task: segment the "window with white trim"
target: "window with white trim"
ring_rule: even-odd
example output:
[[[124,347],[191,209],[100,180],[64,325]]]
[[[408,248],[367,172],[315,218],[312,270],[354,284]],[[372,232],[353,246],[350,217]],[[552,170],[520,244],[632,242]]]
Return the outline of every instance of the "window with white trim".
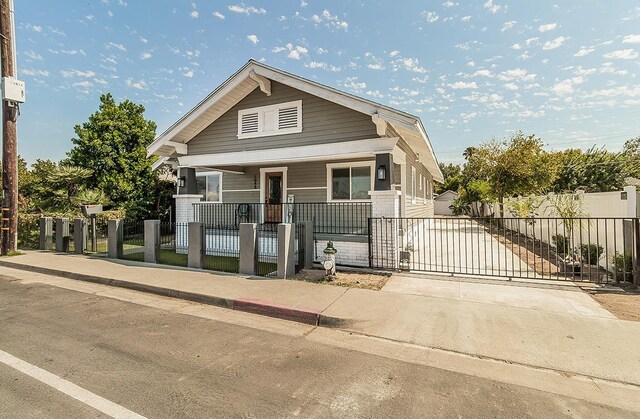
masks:
[[[417,195],[416,186],[417,181],[416,176],[416,169],[413,165],[411,168],[411,192],[412,204],[416,204],[416,193]]]
[[[357,201],[370,199],[369,191],[373,190],[373,162],[365,162],[355,163],[343,163],[327,164],[327,201]]]
[[[203,196],[205,201],[214,202],[222,202],[222,172],[199,172],[196,176],[198,194]]]
[[[242,110],[238,110],[238,139],[295,133],[302,132],[302,100],[278,104]]]

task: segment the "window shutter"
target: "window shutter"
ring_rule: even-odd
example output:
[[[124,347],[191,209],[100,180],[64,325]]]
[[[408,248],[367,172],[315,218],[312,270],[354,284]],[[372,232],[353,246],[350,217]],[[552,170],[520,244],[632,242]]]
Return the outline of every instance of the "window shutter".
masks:
[[[278,128],[279,130],[298,127],[298,109],[297,105],[292,107],[282,108],[278,110]]]
[[[258,112],[250,113],[242,115],[241,120],[241,134],[256,133],[258,132],[258,125],[259,121]]]

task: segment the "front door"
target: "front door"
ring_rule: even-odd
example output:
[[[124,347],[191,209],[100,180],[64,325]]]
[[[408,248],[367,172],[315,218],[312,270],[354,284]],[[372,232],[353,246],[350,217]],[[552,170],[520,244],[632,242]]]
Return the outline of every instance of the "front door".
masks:
[[[283,184],[283,172],[272,172],[270,173],[266,173],[265,180],[266,178],[265,193],[265,222],[270,223],[282,223]]]

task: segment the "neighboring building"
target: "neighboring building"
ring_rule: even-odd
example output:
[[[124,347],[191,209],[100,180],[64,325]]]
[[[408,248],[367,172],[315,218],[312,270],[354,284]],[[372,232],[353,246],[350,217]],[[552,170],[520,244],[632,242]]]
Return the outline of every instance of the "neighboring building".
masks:
[[[449,190],[447,190],[441,194],[436,196],[434,200],[434,214],[447,216],[454,215],[450,207],[453,201],[459,197],[459,193]]]
[[[170,163],[178,168],[178,190],[176,196],[176,222],[199,220],[211,225],[229,225],[247,221],[265,223],[293,222],[314,219],[318,233],[340,240],[366,244],[367,220],[372,216],[433,217],[433,182],[442,182],[443,178],[427,134],[419,117],[352,95],[251,60],[148,146],[148,154],[162,156],[157,164]],[[345,264],[362,264],[350,258],[336,244]]]

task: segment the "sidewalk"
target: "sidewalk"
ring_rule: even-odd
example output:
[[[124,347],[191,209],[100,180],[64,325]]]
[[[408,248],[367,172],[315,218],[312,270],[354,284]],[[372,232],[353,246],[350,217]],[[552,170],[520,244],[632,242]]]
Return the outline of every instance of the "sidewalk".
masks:
[[[562,297],[560,290],[555,294],[557,301],[544,301],[548,294],[539,289],[514,285],[469,286],[467,293],[465,283],[443,284],[425,281],[426,287],[416,283],[419,278],[399,284],[402,278],[396,278],[382,291],[351,289],[294,281],[243,277],[123,261],[50,253],[30,252],[26,255],[0,259],[0,275],[3,266],[134,289],[313,324],[335,327],[352,333],[530,366],[632,384],[640,386],[640,323],[618,320],[605,310],[580,303],[583,294],[576,294],[576,299]],[[542,303],[526,304],[527,293]],[[482,294],[497,296],[491,299],[483,299]],[[561,291],[569,293],[581,293],[581,291]]]

